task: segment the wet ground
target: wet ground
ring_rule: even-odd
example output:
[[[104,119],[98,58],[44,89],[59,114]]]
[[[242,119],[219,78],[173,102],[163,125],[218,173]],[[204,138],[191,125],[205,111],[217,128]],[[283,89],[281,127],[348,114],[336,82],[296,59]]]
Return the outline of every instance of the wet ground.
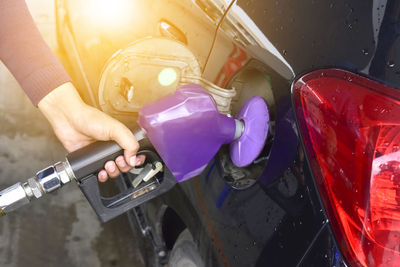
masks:
[[[0,218],[0,266],[4,267],[47,266],[67,267],[82,266],[144,266],[143,262],[135,246],[135,237],[130,228],[126,217],[122,216],[106,224],[101,224],[76,185],[72,183],[54,194],[46,196],[32,204],[4,217]],[[10,73],[0,61],[0,189],[4,188],[19,181],[23,181],[32,176],[39,170],[64,158],[65,151],[53,134],[47,122],[38,110],[34,108]],[[57,45],[55,36],[54,13],[54,5],[52,0],[27,0],[28,5],[41,32],[57,55]]]

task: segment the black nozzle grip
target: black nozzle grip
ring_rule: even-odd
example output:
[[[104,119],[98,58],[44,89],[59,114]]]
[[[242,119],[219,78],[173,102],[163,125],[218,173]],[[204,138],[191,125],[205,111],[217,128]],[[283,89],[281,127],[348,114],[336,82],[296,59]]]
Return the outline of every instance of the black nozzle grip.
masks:
[[[90,175],[97,174],[100,170],[104,168],[104,164],[108,161],[115,160],[118,156],[123,155],[123,150],[116,142],[112,141],[99,141],[82,148],[67,155],[67,159],[76,178],[80,182],[84,178]]]
[[[133,208],[168,191],[176,184],[176,180],[170,171],[165,167],[163,171],[159,174],[155,182],[156,187],[146,192],[146,183],[142,183],[143,187],[135,188],[132,186],[112,197],[101,197],[97,176],[98,171],[104,168],[104,164],[108,161],[115,160],[118,156],[123,154],[123,150],[119,145],[112,141],[105,142],[96,142],[69,154],[66,157],[78,182],[78,185],[101,221],[105,222]],[[163,161],[154,151],[146,150],[138,152],[138,155],[143,154],[146,156],[146,161],[150,162]],[[138,192],[142,192],[140,195]]]
[[[115,159],[118,155],[122,154],[121,148],[111,142],[101,142],[89,146],[72,153],[67,157],[73,171],[78,181],[78,185],[101,221],[105,222],[125,212],[168,191],[176,184],[176,180],[170,171],[164,166],[163,171],[157,174],[155,179],[147,182],[143,182],[138,188],[134,188],[132,184],[113,197],[103,197],[100,193],[99,183],[96,175],[99,169],[102,169],[106,161]],[[162,162],[161,158],[153,151],[147,150],[138,151],[138,155],[146,155],[146,162]]]

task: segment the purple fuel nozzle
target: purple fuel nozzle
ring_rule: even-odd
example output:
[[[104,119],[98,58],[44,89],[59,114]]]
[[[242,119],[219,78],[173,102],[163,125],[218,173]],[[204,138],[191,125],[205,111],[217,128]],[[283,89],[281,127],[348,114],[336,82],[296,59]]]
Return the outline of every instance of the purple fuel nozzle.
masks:
[[[249,99],[242,107],[237,116],[237,119],[244,122],[244,130],[241,136],[230,144],[230,155],[233,163],[239,167],[243,167],[252,163],[261,152],[265,144],[268,135],[269,125],[269,115],[268,108],[265,102],[261,97],[256,96]]]
[[[249,164],[256,158],[263,148],[268,132],[268,110],[263,99],[259,97],[251,98],[243,107],[239,114],[238,120],[219,113],[215,102],[211,95],[197,85],[192,84],[182,86],[174,93],[144,106],[139,113],[139,124],[146,133],[152,144],[179,183],[201,173],[223,144],[231,144],[231,157],[234,163],[239,166],[244,166]]]

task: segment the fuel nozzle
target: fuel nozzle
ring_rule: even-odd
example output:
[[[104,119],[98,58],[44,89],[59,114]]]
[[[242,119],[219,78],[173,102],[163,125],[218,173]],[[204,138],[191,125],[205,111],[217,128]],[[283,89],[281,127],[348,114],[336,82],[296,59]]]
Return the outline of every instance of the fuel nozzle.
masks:
[[[147,163],[133,180],[121,179],[122,189],[118,194],[111,197],[103,197],[100,191],[97,176],[107,161],[112,161],[124,153],[122,148],[114,141],[98,142],[94,143],[68,154],[65,162],[60,162],[41,171],[33,178],[24,183],[18,183],[0,192],[0,213],[3,215],[28,203],[34,198],[38,198],[61,187],[72,180],[75,180],[95,212],[103,222],[107,221],[170,190],[177,183],[191,178],[201,173],[223,144],[230,144],[230,151],[232,162],[241,168],[252,163],[261,152],[267,140],[269,115],[268,108],[264,100],[256,96],[249,99],[241,109],[236,118],[230,117],[220,113],[212,96],[199,86],[194,84],[181,86],[176,92],[143,107],[138,114],[138,123],[142,130],[135,132],[135,137],[139,141],[147,137],[155,150],[142,150],[137,153],[145,155]]]
[[[65,162],[59,162],[38,172],[35,177],[30,178],[24,183],[17,183],[1,191],[0,192],[0,215],[3,216],[11,211],[15,210],[31,202],[31,200],[40,198],[45,194],[56,190],[64,185],[74,179],[74,175],[67,161]]]

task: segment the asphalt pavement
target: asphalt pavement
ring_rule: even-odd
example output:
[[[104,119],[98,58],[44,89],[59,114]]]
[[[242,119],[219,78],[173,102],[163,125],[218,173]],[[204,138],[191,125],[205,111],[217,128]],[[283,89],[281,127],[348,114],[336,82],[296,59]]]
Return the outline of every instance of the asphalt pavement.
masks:
[[[103,267],[114,266],[144,266],[143,261],[135,245],[136,238],[129,227],[127,219],[124,215],[104,225],[100,222],[77,186],[71,183],[59,191],[45,197],[15,212],[0,218],[0,266],[5,267],[48,266],[67,267],[82,266],[99,266]],[[4,65],[0,61],[0,190],[20,181],[25,181],[38,171],[51,164],[64,159],[66,152],[54,135],[49,125],[42,115],[31,103],[15,80]],[[55,34],[54,4],[52,0],[27,0],[32,15],[46,41],[57,55],[57,44]]]

